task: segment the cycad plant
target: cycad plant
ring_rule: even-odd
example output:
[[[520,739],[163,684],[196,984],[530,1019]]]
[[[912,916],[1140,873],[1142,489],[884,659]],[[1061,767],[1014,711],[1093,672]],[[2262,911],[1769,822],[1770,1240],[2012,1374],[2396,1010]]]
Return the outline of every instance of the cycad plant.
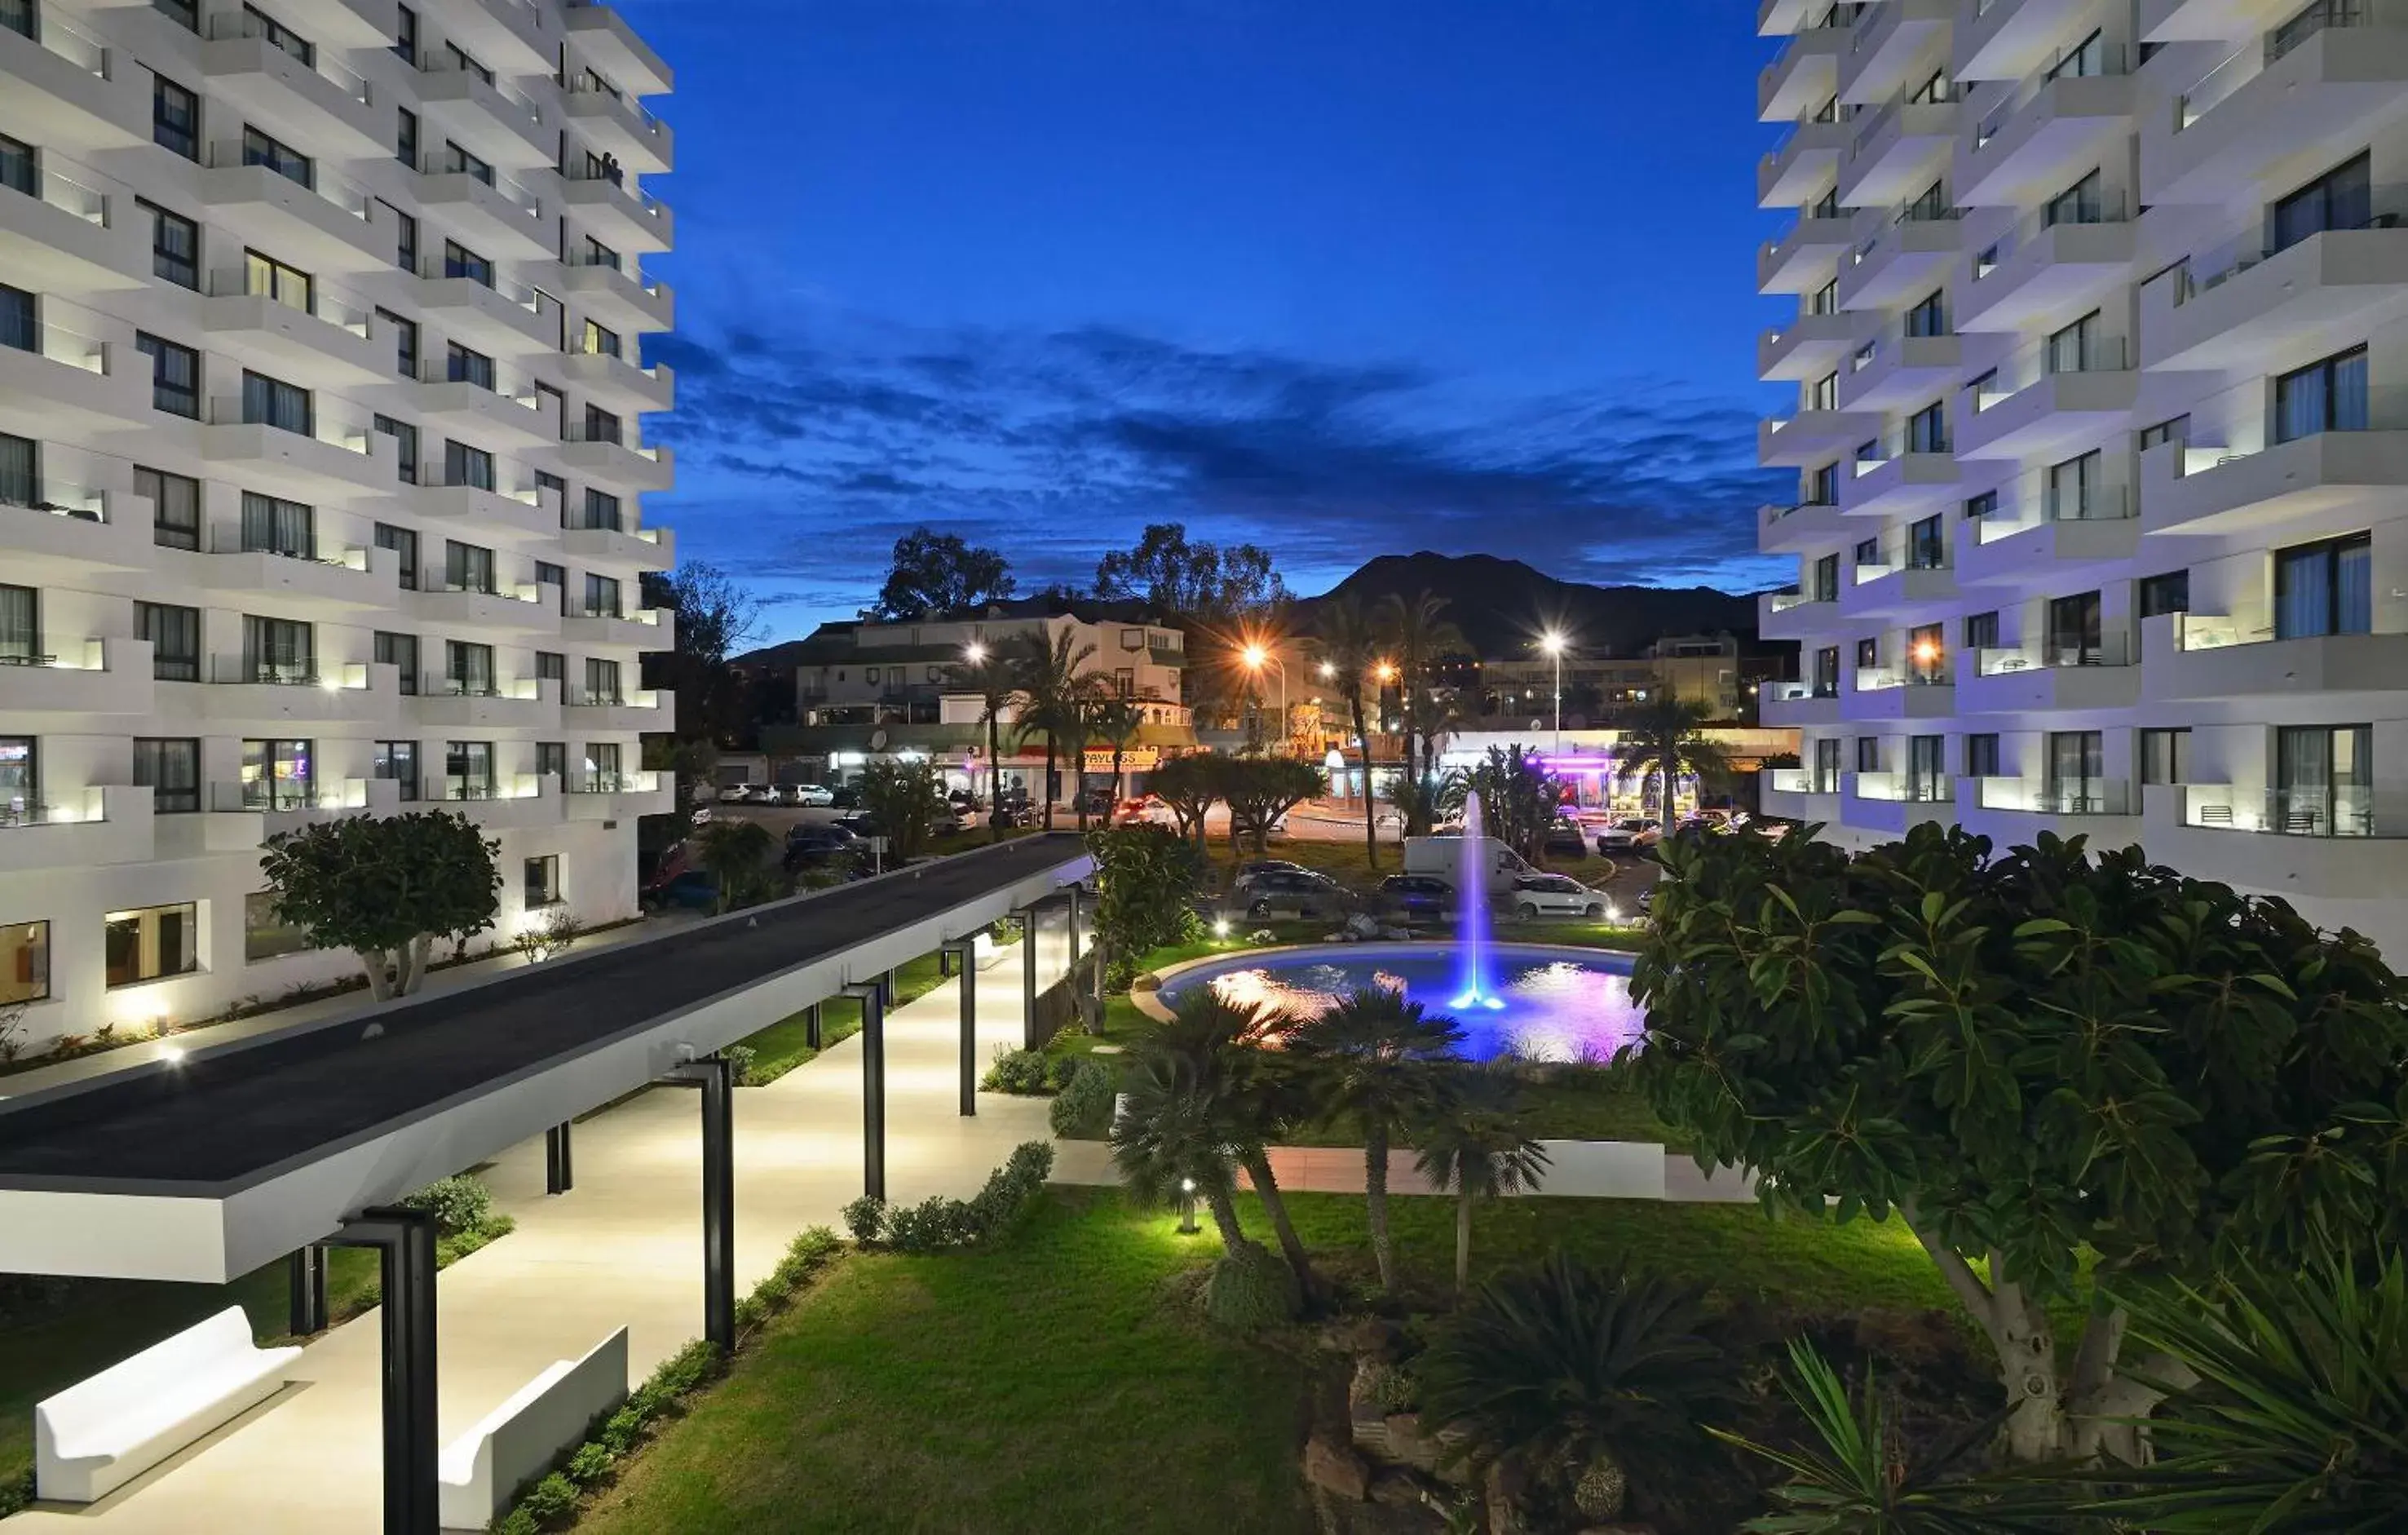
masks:
[[[1111,1151],[1125,1189],[1140,1205],[1157,1208],[1179,1205],[1191,1198],[1201,1200],[1211,1212],[1226,1250],[1234,1254],[1244,1241],[1234,1205],[1236,1156],[1228,1136],[1223,1088],[1196,1061],[1180,1054],[1155,1052],[1136,1060],[1125,1083],[1122,1110],[1110,1129]]]
[[[1474,1207],[1478,1201],[1535,1189],[1550,1161],[1547,1152],[1530,1134],[1519,1082],[1502,1068],[1483,1068],[1462,1071],[1442,1111],[1417,1129],[1417,1169],[1438,1187],[1456,1191],[1455,1289],[1459,1304],[1468,1293]]]

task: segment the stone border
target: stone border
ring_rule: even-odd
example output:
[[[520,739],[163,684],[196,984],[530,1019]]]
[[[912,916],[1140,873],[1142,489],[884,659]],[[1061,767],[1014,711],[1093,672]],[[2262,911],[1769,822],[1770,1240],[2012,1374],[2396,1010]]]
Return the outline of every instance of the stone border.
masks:
[[[1274,956],[1333,951],[1356,953],[1455,945],[1455,940],[1432,938],[1427,940],[1383,940],[1356,942],[1315,942],[1269,945],[1199,957],[1147,973],[1156,980],[1156,985],[1140,991],[1133,986],[1128,996],[1140,1011],[1155,1023],[1172,1022],[1172,1011],[1160,1000],[1160,989],[1181,976],[1203,967],[1224,963],[1240,955]],[[1512,941],[1490,944],[1491,954],[1604,954],[1632,959],[1631,952],[1578,945]]]

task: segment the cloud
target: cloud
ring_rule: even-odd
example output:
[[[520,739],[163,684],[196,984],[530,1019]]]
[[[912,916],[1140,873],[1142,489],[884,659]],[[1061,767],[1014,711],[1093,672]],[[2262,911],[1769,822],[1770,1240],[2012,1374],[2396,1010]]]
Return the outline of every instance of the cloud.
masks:
[[[1145,521],[1183,520],[1203,536],[1264,542],[1298,589],[1316,590],[1372,554],[1425,548],[1521,557],[1561,576],[1616,582],[1759,584],[1777,567],[1755,555],[1756,507],[1786,493],[1786,477],[1754,465],[1755,416],[1745,403],[1653,377],[1613,377],[1579,391],[1498,399],[1493,380],[1449,377],[1407,360],[1333,361],[1264,348],[1200,345],[1100,324],[1046,333],[966,328],[938,332],[825,315],[786,335],[746,330],[661,338],[649,355],[678,369],[679,406],[654,435],[680,450],[681,491],[662,510],[692,525],[732,568],[791,599],[847,611],[876,587],[895,537],[925,523],[1002,546],[1026,585],[1088,579],[1101,552],[1126,543]]]

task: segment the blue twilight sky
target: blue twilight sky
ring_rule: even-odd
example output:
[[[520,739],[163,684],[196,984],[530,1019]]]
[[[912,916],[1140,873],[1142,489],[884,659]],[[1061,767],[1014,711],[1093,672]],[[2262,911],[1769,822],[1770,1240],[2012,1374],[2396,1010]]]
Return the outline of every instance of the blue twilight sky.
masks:
[[[1753,253],[1771,220],[1753,208],[1754,165],[1771,136],[1752,121],[1756,71],[1767,57],[1746,0],[624,0],[628,18],[675,67],[679,171],[656,184],[679,213],[679,251],[653,265],[678,287],[679,331],[647,350],[678,369],[680,409],[650,430],[679,452],[680,488],[649,513],[677,525],[681,555],[724,564],[769,599],[771,638],[787,638],[870,599],[896,534],[923,523],[1003,548],[1025,588],[1091,579],[1096,557],[1152,521],[1184,520],[1193,536],[1264,542],[1294,589],[1315,593],[1377,552],[1497,552],[1576,580],[1756,586],[1781,573],[1753,553],[1753,509],[1788,487],[1754,466],[1753,337],[1772,311],[1752,294]]]

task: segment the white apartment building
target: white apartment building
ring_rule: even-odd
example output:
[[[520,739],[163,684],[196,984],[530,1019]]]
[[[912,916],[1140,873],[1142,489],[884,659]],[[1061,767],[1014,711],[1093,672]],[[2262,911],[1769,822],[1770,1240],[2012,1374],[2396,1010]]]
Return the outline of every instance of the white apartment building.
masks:
[[[669,702],[637,687],[639,653],[670,645],[667,616],[642,608],[638,575],[673,563],[673,541],[640,517],[641,496],[670,485],[669,455],[643,444],[638,420],[671,404],[670,375],[638,366],[639,337],[670,328],[673,298],[640,265],[670,245],[673,218],[641,182],[670,168],[671,134],[638,99],[670,90],[669,69],[609,8],[554,0],[0,0],[0,1008],[24,1003],[19,1043],[164,1019],[191,1024],[234,1002],[356,971],[349,954],[308,953],[266,917],[256,852],[265,837],[321,818],[447,805],[501,841],[503,935],[555,901],[593,922],[634,913],[636,817],[670,808],[674,787],[638,770],[638,733],[670,726]]]
[[[1795,297],[1796,312],[1760,338],[1759,374],[1798,389],[1795,409],[1761,426],[1761,458],[1799,472],[1797,505],[1765,511],[1760,547],[1799,558],[1797,590],[1765,599],[1764,632],[1802,641],[1801,678],[1764,704],[1764,721],[1803,730],[1802,767],[1774,775],[1766,808],[1829,824],[1843,842],[1889,839],[1918,821],[1957,822],[2010,846],[2047,829],[2146,852],[2186,873],[2289,898],[2309,917],[2408,954],[2408,0],[1763,0],[1759,30],[1783,41],[1759,81],[1760,118],[1792,126],[1758,169],[1759,202],[1797,214],[1757,261],[1760,291]]]
[[[825,624],[795,648],[797,719],[807,725],[883,720],[960,723],[959,715],[974,721],[983,712],[983,699],[969,691],[968,670],[974,646],[1005,654],[1037,637],[1051,648],[1068,640],[1079,674],[1121,697],[1147,703],[1168,723],[1187,723],[1182,703],[1184,631],[1140,617],[1120,621],[1100,608],[1092,612],[1013,611],[1005,607],[988,617],[883,623],[866,621]]]

